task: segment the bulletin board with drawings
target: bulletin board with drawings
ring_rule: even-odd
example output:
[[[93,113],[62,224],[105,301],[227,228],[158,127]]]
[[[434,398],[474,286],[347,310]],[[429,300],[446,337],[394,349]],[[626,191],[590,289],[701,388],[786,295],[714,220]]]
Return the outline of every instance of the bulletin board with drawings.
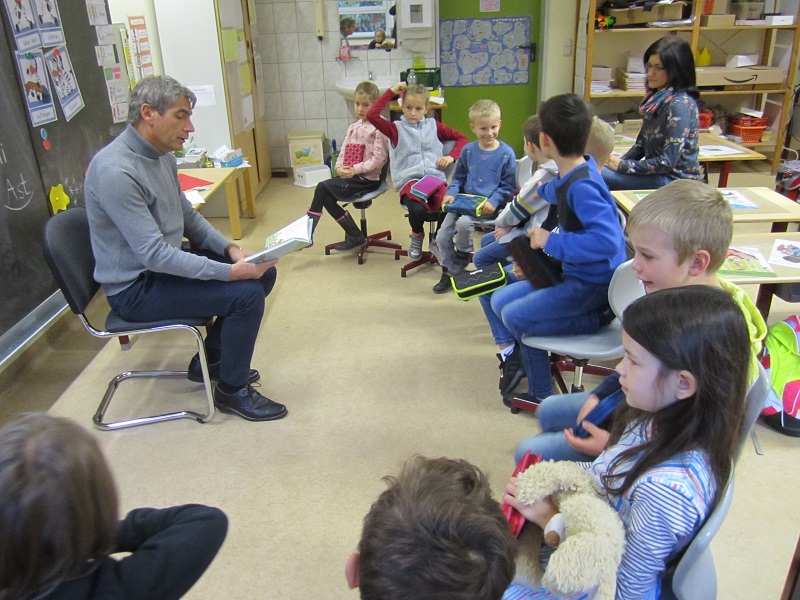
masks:
[[[529,84],[529,51],[517,47],[529,43],[531,30],[530,17],[457,19],[439,20],[441,82],[444,87],[466,87],[484,85],[496,85]]]
[[[51,212],[51,191],[61,184],[64,194],[52,194],[61,209],[84,204],[84,174],[93,155],[122,131],[127,111],[128,80],[121,48],[114,48],[114,43],[101,44],[97,25],[108,12],[105,0],[31,0],[28,4],[38,24],[42,15],[35,12],[46,6],[53,14],[48,18],[63,31],[63,38],[32,45],[20,53],[18,44],[20,27],[11,8],[27,4],[14,0],[2,0],[0,36],[0,146],[0,278],[0,368],[16,342],[15,329],[58,290],[43,259],[42,250],[43,227]],[[114,42],[120,38],[117,31],[106,31],[107,41]],[[43,106],[47,110],[36,119],[34,112]]]

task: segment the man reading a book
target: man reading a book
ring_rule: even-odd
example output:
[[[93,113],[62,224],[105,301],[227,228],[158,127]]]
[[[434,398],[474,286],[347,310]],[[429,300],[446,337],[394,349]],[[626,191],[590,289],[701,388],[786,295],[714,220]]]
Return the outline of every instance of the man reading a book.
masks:
[[[250,254],[224,238],[193,207],[180,190],[173,151],[180,149],[193,130],[191,116],[196,94],[170,77],[159,76],[142,79],[132,91],[126,129],[113,141],[95,155],[86,174],[85,199],[96,266],[94,276],[102,286],[112,308],[124,319],[141,322],[217,316],[205,342],[210,374],[215,381],[214,396],[216,408],[255,422],[283,418],[287,413],[286,407],[265,397],[251,386],[261,375],[249,367],[264,311],[264,302],[276,280],[275,260],[253,264],[243,260]],[[203,382],[199,356],[193,356],[188,369],[189,380]],[[181,249],[184,236],[192,244],[192,252]]]

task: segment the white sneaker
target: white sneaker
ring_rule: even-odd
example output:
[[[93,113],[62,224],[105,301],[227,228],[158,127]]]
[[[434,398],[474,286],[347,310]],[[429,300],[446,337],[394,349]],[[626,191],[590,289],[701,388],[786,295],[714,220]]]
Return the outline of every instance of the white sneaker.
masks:
[[[410,237],[411,240],[408,252],[409,258],[413,260],[417,260],[421,258],[422,252],[422,246],[423,242],[424,234],[419,236],[412,234]]]

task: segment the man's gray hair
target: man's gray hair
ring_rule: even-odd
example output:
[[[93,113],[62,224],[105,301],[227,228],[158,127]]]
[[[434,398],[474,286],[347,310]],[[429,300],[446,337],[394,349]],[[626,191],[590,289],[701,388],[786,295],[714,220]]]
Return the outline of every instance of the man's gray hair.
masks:
[[[181,84],[173,78],[168,76],[153,76],[144,78],[137,83],[131,93],[127,123],[135,126],[141,119],[141,107],[147,103],[161,115],[180,98],[184,97],[189,101],[190,107],[194,108],[196,101],[196,95],[189,89]]]

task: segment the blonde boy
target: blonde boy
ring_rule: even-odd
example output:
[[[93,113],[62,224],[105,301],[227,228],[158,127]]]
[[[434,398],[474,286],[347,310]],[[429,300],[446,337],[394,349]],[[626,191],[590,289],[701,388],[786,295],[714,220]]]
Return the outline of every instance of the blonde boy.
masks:
[[[741,288],[720,278],[717,273],[725,259],[732,235],[732,214],[730,206],[717,189],[696,180],[675,180],[644,198],[632,209],[628,221],[628,234],[635,251],[632,267],[648,293],[658,290],[689,285],[706,285],[727,290],[742,310],[750,334],[753,359],[750,376],[751,383],[755,378],[757,357],[767,329],[764,321],[751,299]],[[516,454],[519,458],[527,450],[542,454],[544,460],[592,460],[605,448],[609,432],[583,419],[602,399],[619,390],[619,375],[615,373],[607,377],[593,392],[554,396],[543,401],[538,410],[542,433],[524,440],[517,447]],[[582,439],[572,435],[572,427],[581,422],[590,436]]]
[[[443,269],[441,279],[433,288],[434,293],[444,293],[452,289],[450,277],[463,271],[470,261],[470,255],[473,249],[472,236],[476,223],[494,216],[515,193],[516,159],[513,148],[498,139],[501,122],[500,108],[495,101],[483,99],[476,102],[469,110],[470,127],[478,140],[465,146],[457,163],[454,175],[443,199],[443,204],[451,203],[459,193],[477,195],[487,198],[480,217],[447,213],[437,235],[438,259]]]

